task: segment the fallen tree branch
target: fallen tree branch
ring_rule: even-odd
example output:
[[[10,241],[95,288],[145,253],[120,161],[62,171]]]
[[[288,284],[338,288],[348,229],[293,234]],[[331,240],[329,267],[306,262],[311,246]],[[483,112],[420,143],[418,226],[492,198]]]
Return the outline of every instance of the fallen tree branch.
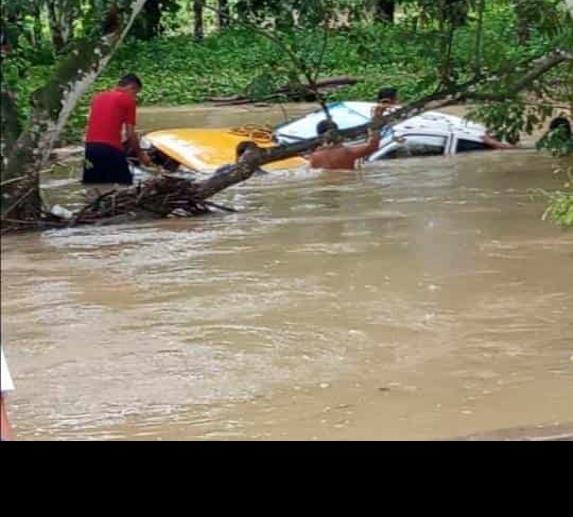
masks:
[[[258,99],[254,99],[244,95],[235,95],[224,97],[208,97],[206,100],[210,102],[215,102],[219,106],[224,106],[246,104],[259,102],[277,99],[285,96],[290,97],[300,96],[302,94],[310,94],[314,95],[314,91],[306,85],[298,84],[294,86],[292,84],[279,87],[268,95]],[[346,76],[341,76],[316,81],[315,86],[318,89],[330,89],[357,84],[359,80],[355,78]]]
[[[4,187],[14,183],[19,182],[30,178],[27,176],[20,176],[18,177],[12,178],[2,182],[1,184],[0,182],[0,188],[4,188]]]
[[[487,101],[503,101],[513,97],[533,83],[537,79],[556,66],[564,62],[573,60],[573,55],[569,52],[559,49],[555,49],[554,51],[544,56],[535,62],[535,66],[528,71],[523,77],[512,85],[505,91],[501,94],[490,94],[468,93],[466,97],[468,99]],[[495,80],[496,78],[494,74],[489,80]]]

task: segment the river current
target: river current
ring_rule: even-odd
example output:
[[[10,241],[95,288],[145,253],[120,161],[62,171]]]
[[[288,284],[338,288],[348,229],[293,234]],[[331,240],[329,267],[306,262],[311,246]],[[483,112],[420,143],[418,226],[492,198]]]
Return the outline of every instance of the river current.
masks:
[[[390,161],[354,172],[322,173],[305,170],[283,171],[254,178],[219,195],[215,200],[238,209],[239,213],[92,228],[76,228],[2,238],[2,339],[16,386],[10,397],[10,414],[19,440],[105,439],[186,440],[193,439],[410,440],[446,438],[501,428],[573,421],[573,235],[541,220],[546,201],[531,194],[531,189],[560,187],[552,172],[557,162],[549,156],[529,149]],[[280,109],[198,108],[191,110],[143,110],[141,118],[145,129],[190,125],[218,127],[250,122],[280,122]],[[69,175],[44,181],[48,190],[73,182]],[[290,107],[290,115],[306,108]]]

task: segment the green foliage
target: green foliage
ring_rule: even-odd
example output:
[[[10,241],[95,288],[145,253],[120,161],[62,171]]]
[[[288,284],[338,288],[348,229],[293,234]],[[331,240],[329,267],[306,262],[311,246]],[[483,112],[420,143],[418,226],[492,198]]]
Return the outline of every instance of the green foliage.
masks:
[[[372,0],[339,0],[287,1],[253,0],[248,2],[234,1],[229,3],[235,16],[248,4],[251,13],[262,15],[291,16],[294,9],[301,10],[300,27],[285,26],[274,34],[313,70],[320,66],[320,78],[347,74],[361,79],[357,85],[329,93],[328,100],[372,100],[381,85],[398,86],[403,101],[434,92],[448,72],[453,80],[461,82],[474,76],[476,63],[477,0],[404,0],[396,3],[406,10],[394,25],[372,23],[372,19],[365,19],[344,30],[329,30],[327,49],[323,56],[324,25],[321,20],[325,13],[347,8],[357,12],[375,4]],[[161,22],[170,26],[168,36],[142,41],[132,37],[122,47],[91,91],[84,99],[69,123],[67,138],[77,138],[83,129],[90,95],[96,91],[111,87],[125,72],[135,72],[143,78],[144,88],[140,96],[140,105],[179,105],[200,102],[210,97],[245,93],[256,99],[263,99],[277,87],[301,80],[301,72],[276,44],[247,27],[233,26],[222,32],[210,32],[202,43],[197,43],[185,30],[189,9],[183,9],[184,1],[159,1],[163,9],[179,8],[175,17],[166,10]],[[520,65],[558,46],[566,48],[573,38],[571,25],[562,24],[555,9],[556,0],[540,0],[546,19],[530,20],[527,44],[516,45],[517,15],[511,0],[486,0],[478,61],[482,72],[498,69],[508,72],[511,80],[518,79],[524,73]],[[482,105],[474,113],[501,136],[514,141],[519,131],[531,131],[550,114],[546,99],[560,88],[570,92],[559,92],[559,98],[567,101],[573,90],[572,67],[549,77],[550,81],[537,82],[528,97],[514,96],[507,102]],[[20,109],[27,115],[29,94],[49,77],[55,65],[49,39],[42,45],[33,45],[22,35],[18,46],[4,65],[5,82],[16,95]],[[111,0],[83,2],[82,18],[76,24],[77,34],[88,33],[97,25]],[[450,24],[455,30],[451,35],[451,47],[445,67],[444,47],[445,29],[440,23]],[[508,85],[494,82],[490,93],[498,93]],[[206,9],[204,13],[214,19],[214,12]],[[32,19],[24,16],[31,31]],[[219,4],[213,0],[205,4],[212,6]],[[421,23],[411,24],[415,18]]]
[[[568,228],[573,227],[573,169],[572,165],[556,169],[555,174],[565,178],[562,191],[558,191],[550,193],[542,190],[538,191],[541,194],[549,201],[548,206],[542,217],[543,220],[548,219],[564,228]]]
[[[547,195],[550,201],[549,205],[542,219],[550,218],[548,219],[565,228],[573,227],[573,193],[572,193],[558,191]]]
[[[550,192],[540,191],[548,201],[548,206],[543,216],[544,220],[548,218],[555,223],[565,228],[573,226],[573,166],[565,166],[556,168],[554,174],[563,178],[563,191]],[[570,160],[573,153],[573,137],[560,127],[549,132],[542,138],[538,144],[538,148],[550,151],[554,157]]]
[[[519,143],[520,138],[520,133],[524,132],[530,134],[552,114],[553,110],[552,106],[547,104],[526,104],[520,101],[515,100],[482,105],[471,111],[469,115],[470,117],[483,122],[491,131],[495,133],[498,139],[504,139],[513,144]]]
[[[552,131],[550,131],[538,142],[537,147],[539,149],[545,149],[552,153],[553,156],[558,157],[562,157],[570,155],[573,155],[573,138],[562,128],[557,128]]]

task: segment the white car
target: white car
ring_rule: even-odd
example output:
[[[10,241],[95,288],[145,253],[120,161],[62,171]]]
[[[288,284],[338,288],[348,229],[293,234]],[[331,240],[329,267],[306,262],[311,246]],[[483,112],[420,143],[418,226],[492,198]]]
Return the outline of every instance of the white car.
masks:
[[[370,162],[381,160],[420,156],[444,155],[466,152],[490,150],[494,148],[481,141],[487,130],[484,126],[459,117],[435,111],[429,111],[402,121],[390,128],[382,128],[382,137],[378,151],[369,156],[365,161]],[[319,122],[326,119],[325,111],[321,109],[292,122],[281,125],[275,129],[274,136],[277,142],[285,144],[316,137],[316,127]],[[341,130],[369,123],[375,103],[361,102],[338,102],[328,106],[331,117]]]

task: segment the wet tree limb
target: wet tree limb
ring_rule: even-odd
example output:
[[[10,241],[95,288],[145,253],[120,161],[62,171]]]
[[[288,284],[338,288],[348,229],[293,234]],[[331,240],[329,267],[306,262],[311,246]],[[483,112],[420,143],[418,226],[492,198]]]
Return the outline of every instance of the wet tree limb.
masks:
[[[535,61],[530,69],[523,76],[523,77],[511,85],[504,91],[500,94],[483,94],[472,92],[468,93],[467,98],[470,99],[486,101],[503,101],[513,97],[529,86],[536,80],[541,77],[553,68],[562,63],[573,60],[573,55],[571,52],[559,49],[555,49],[554,51]],[[494,81],[497,77],[493,76],[489,79]]]

